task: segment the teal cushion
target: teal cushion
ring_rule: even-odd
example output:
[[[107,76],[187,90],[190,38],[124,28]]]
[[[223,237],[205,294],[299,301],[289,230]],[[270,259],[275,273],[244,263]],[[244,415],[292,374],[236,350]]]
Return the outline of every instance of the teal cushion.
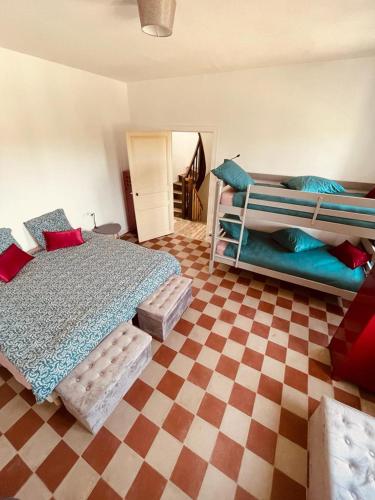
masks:
[[[225,232],[229,237],[234,239],[239,240],[240,236],[241,226],[242,225],[238,224],[220,220],[220,225]],[[246,245],[248,240],[249,235],[249,231],[245,226],[244,228],[242,244]],[[227,218],[235,220],[241,220],[238,216],[230,214],[225,214],[223,218]]]
[[[238,164],[231,160],[225,160],[223,164],[212,170],[212,173],[217,177],[222,180],[233,188],[239,191],[245,191],[250,183],[250,185],[256,184],[249,174],[238,165]]]
[[[310,192],[332,194],[345,192],[345,188],[338,183],[332,180],[320,177],[314,176],[302,176],[293,178],[281,183],[285,186],[291,189],[298,190],[305,192]]]
[[[283,229],[275,232],[271,234],[272,239],[291,252],[301,252],[314,249],[319,248],[326,246],[327,245],[323,242],[298,228],[289,228],[287,229]]]

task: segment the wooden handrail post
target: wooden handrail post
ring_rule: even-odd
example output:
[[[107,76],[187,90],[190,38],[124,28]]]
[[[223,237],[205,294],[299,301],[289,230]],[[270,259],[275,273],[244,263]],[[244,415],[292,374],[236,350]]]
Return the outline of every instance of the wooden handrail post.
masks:
[[[204,181],[206,174],[206,163],[202,139],[199,132],[197,145],[186,175],[182,179],[182,217],[195,221],[200,220],[203,210],[203,206],[198,194],[198,191]]]
[[[183,176],[181,178],[182,185],[181,204],[181,215],[182,219],[185,219],[186,217],[186,178],[187,177]]]

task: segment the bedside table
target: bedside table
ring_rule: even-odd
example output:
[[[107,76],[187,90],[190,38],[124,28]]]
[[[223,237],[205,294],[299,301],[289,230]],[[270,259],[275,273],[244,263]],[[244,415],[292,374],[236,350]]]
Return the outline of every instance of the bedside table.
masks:
[[[93,232],[100,234],[107,235],[111,235],[116,237],[117,238],[119,237],[119,233],[121,229],[121,225],[117,223],[110,223],[98,226],[97,226],[93,228]]]

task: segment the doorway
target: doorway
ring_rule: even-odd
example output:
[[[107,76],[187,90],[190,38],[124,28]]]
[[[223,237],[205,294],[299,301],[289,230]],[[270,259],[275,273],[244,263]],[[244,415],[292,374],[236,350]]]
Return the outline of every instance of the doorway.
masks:
[[[213,136],[213,132],[183,131],[172,131],[172,160],[173,182],[174,228],[174,232],[188,238],[204,240],[207,233],[207,222],[209,191],[209,180],[210,176]]]
[[[192,239],[206,240],[209,235],[207,224],[211,225],[212,213],[212,201],[209,197],[210,187],[210,172],[213,164],[215,131],[176,130],[171,129],[164,132],[152,131],[127,132],[127,144],[129,164],[129,181],[124,183],[127,203],[133,211],[139,242],[174,233],[180,234]]]

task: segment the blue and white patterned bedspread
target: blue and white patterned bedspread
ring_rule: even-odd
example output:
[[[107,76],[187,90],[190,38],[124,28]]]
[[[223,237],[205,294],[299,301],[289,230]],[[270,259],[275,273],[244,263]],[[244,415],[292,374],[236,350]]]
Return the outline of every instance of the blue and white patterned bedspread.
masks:
[[[0,282],[0,350],[13,363],[29,382],[38,401],[43,401],[66,375],[78,364],[121,322],[131,319],[135,314],[138,305],[172,275],[180,272],[180,265],[173,256],[165,252],[153,251],[131,243],[85,232],[86,243],[80,246],[51,252],[42,251],[28,264],[12,282],[5,284]]]

